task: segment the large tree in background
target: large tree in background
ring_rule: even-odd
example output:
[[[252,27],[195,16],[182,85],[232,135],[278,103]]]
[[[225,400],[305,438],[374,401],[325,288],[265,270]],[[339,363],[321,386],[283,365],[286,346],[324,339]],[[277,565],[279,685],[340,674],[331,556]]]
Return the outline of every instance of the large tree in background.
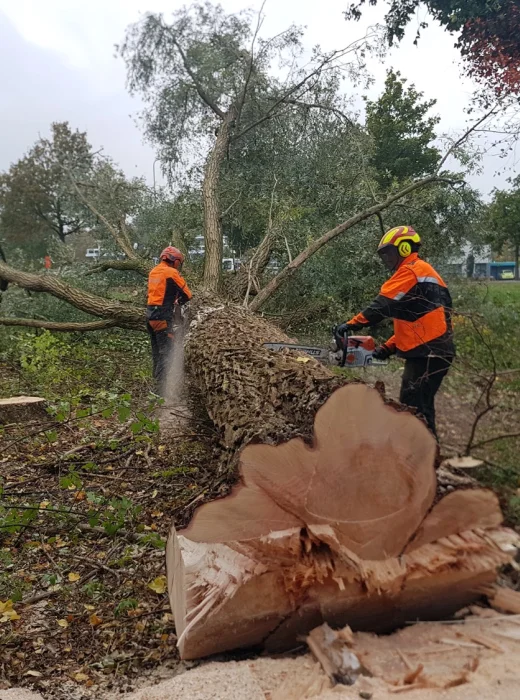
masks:
[[[486,125],[493,111],[478,119],[444,154],[433,173],[392,182],[388,188],[378,187],[377,173],[370,161],[370,138],[363,126],[350,116],[338,89],[345,72],[358,79],[363,73],[362,58],[369,39],[326,55],[315,50],[302,71],[298,54],[302,51],[298,31],[291,29],[270,40],[260,39],[261,14],[251,29],[243,16],[226,16],[219,7],[197,5],[175,15],[173,24],[166,24],[161,16],[147,15],[142,22],[130,29],[122,51],[128,64],[130,84],[146,98],[145,128],[158,147],[163,166],[192,165],[191,190],[183,190],[188,197],[177,213],[187,215],[200,187],[206,248],[203,289],[219,296],[224,225],[243,229],[239,234],[253,246],[242,303],[254,312],[263,308],[284,288],[304,277],[322,284],[324,278],[317,266],[309,269],[308,262],[354,227],[353,247],[346,252],[357,262],[350,277],[359,275],[357,250],[372,250],[372,239],[377,238],[376,218],[400,205],[414,208],[416,193],[424,189],[461,185],[462,175],[454,176],[443,169],[448,157],[459,149],[476,127]],[[120,180],[117,170],[108,160],[97,155],[92,173],[81,180],[68,166],[60,169],[68,174],[72,194],[99,228],[126,257],[107,260],[92,270],[129,270],[145,276],[151,265],[132,245],[149,239],[136,228],[156,219],[154,226],[172,225],[172,237],[180,222],[185,232],[193,231],[193,222],[171,215],[166,201],[163,211],[155,211],[155,194],[144,193],[144,206],[138,205],[140,184]],[[87,319],[74,329],[90,329],[114,325],[144,330],[144,305],[111,298],[109,278],[101,294],[87,275],[33,275],[0,261],[0,279],[29,290],[47,293],[100,321]],[[256,271],[267,261],[274,240],[277,254],[286,255],[272,275],[260,280],[254,296],[249,294]],[[38,326],[61,330],[72,328],[50,319],[0,318],[1,324]],[[281,60],[285,75],[281,79],[278,65],[272,65],[275,58]],[[341,269],[332,281],[332,290],[343,277]]]
[[[390,0],[390,7],[386,17],[390,44],[403,38],[406,26],[410,23],[418,7],[422,5],[426,7],[433,17],[450,32],[457,35],[457,46],[467,63],[469,74],[492,89],[499,95],[510,92],[518,93],[520,89],[520,7],[517,0],[426,0]],[[347,18],[360,19],[362,6],[366,4],[376,5],[379,0],[358,0],[351,5],[346,13]],[[427,22],[421,21],[420,28],[427,26]]]
[[[376,101],[366,101],[366,127],[373,140],[374,151],[370,161],[377,173],[380,185],[386,188],[395,180],[399,182],[410,178],[421,177],[434,172],[441,158],[440,151],[432,144],[436,137],[435,128],[441,119],[436,116],[428,116],[428,112],[436,104],[436,100],[423,101],[423,93],[416,91],[414,84],[407,88],[405,79],[390,69],[385,82],[385,90]]]
[[[519,264],[520,260],[520,175],[512,181],[512,189],[508,191],[500,190],[494,190],[493,199],[488,208],[487,215],[487,221],[491,233],[489,241],[497,252],[501,253],[505,247],[510,247],[513,252],[515,264],[515,279],[520,280]]]
[[[206,153],[202,190],[204,214],[205,255],[204,286],[208,291],[219,292],[223,249],[219,189],[221,170],[231,147],[243,137],[267,122],[281,119],[286,111],[304,104],[310,89],[329,71],[348,70],[361,62],[374,33],[345,48],[325,54],[316,50],[303,70],[297,57],[302,53],[301,31],[293,26],[270,39],[263,39],[258,35],[263,18],[261,11],[255,26],[251,27],[251,16],[246,13],[226,15],[221,7],[207,2],[178,10],[169,23],[160,14],[149,14],[128,30],[121,52],[127,64],[130,90],[142,95],[147,105],[143,118],[147,137],[158,146],[161,162],[170,171],[184,158],[197,161],[200,153]],[[269,69],[275,61],[284,68],[285,74],[281,79],[274,78]]]
[[[64,243],[68,236],[83,230],[91,220],[91,216],[71,187],[70,173],[78,180],[87,179],[94,163],[94,155],[85,133],[72,130],[67,122],[52,124],[50,138],[40,138],[27,154],[11,166],[8,172],[0,175],[0,235],[8,242],[17,245],[27,244],[41,255],[45,253],[50,239],[56,237]]]

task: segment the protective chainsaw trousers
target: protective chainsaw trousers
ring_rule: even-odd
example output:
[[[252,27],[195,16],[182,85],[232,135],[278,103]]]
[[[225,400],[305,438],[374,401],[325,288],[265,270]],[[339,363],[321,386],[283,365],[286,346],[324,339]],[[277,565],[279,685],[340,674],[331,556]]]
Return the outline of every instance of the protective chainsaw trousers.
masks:
[[[166,389],[166,382],[169,363],[173,347],[173,340],[174,338],[171,326],[167,321],[152,321],[147,321],[147,329],[150,336],[152,353],[153,369],[153,376],[156,382],[158,392],[163,397]]]
[[[435,417],[435,396],[450,368],[453,361],[453,357],[420,357],[406,359],[402,381],[400,399],[401,403],[414,408],[424,417],[431,432],[437,437]]]

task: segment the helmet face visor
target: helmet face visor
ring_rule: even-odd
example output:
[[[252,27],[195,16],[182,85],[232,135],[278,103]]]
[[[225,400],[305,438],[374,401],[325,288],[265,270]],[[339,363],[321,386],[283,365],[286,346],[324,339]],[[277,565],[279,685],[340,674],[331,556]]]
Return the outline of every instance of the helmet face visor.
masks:
[[[396,270],[398,266],[400,261],[402,260],[397,249],[394,245],[388,245],[378,250],[378,254],[382,261],[384,265],[388,270],[392,272]]]

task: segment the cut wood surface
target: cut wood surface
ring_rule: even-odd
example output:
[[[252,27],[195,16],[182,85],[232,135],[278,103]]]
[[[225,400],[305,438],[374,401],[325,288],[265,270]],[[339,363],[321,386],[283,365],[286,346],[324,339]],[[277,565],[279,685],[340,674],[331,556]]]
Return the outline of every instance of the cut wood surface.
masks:
[[[470,490],[453,493],[433,506],[438,491],[435,470],[436,442],[423,423],[415,417],[386,404],[378,392],[362,384],[349,384],[334,391],[315,415],[313,443],[297,437],[276,445],[276,426],[283,426],[282,436],[286,438],[291,421],[284,408],[269,412],[269,444],[248,444],[240,454],[240,482],[228,497],[200,506],[187,529],[171,532],[167,547],[168,584],[182,658],[196,658],[240,647],[263,647],[274,652],[296,646],[298,638],[322,623],[386,632],[409,620],[441,618],[478,599],[478,588],[495,582],[497,567],[510,560],[515,534],[500,527],[502,518],[497,500],[490,492]],[[251,417],[242,404],[245,421],[229,437],[231,444],[250,435]],[[282,360],[288,366],[303,366],[290,354]],[[243,377],[234,384],[255,392]],[[309,420],[308,397],[303,398],[306,414],[299,424]],[[214,415],[226,413],[223,402]]]
[[[8,398],[0,398],[0,424],[4,425],[9,423],[24,422],[38,418],[46,417],[45,409],[46,400],[40,397],[28,396],[17,396]]]

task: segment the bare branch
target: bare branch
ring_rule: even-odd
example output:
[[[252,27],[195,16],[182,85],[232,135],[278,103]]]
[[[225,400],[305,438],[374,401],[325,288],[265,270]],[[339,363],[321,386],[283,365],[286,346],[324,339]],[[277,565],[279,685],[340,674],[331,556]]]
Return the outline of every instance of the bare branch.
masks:
[[[120,247],[123,252],[131,259],[138,259],[132,247],[125,230],[118,230],[118,228],[110,223],[106,217],[97,209],[83,193],[74,179],[71,172],[67,171],[73,187],[82,201],[90,210],[106,227],[110,232],[114,239]]]
[[[177,48],[185,69],[191,79],[196,90],[199,96],[206,105],[222,120],[225,118],[225,114],[215,102],[211,99],[202,86],[188,62],[187,57],[179,43],[171,27],[163,24],[163,27],[169,34],[175,47]]]
[[[441,170],[447,160],[462,143],[467,140],[470,135],[477,130],[480,125],[490,117],[496,113],[497,106],[496,104],[487,112],[460,137],[448,150],[438,165],[437,172]]]
[[[0,325],[7,326],[12,326],[36,328],[55,331],[70,332],[77,332],[100,330],[114,327],[118,325],[117,321],[109,319],[91,322],[56,322],[22,318],[18,318],[0,317]]]
[[[237,108],[236,117],[237,124],[240,119],[245,101],[247,96],[247,92],[253,71],[254,63],[254,48],[259,31],[263,22],[263,18],[262,14],[267,0],[263,0],[262,4],[258,13],[257,20],[257,24],[253,36],[251,44],[248,71],[244,84]]]
[[[520,437],[520,432],[516,432],[514,433],[510,433],[498,435],[485,440],[479,442],[472,445],[472,449],[475,450],[480,448],[484,446],[499,440],[506,439],[512,439]]]
[[[220,214],[220,219],[222,220],[233,208],[239,201],[241,197],[237,197],[226,209],[225,211]]]
[[[311,109],[319,109],[324,111],[328,111],[335,114],[341,118],[350,125],[355,126],[355,122],[350,118],[341,110],[331,105],[327,105],[323,103],[315,103],[317,102],[309,103],[294,99],[287,99],[285,103],[295,105]]]

